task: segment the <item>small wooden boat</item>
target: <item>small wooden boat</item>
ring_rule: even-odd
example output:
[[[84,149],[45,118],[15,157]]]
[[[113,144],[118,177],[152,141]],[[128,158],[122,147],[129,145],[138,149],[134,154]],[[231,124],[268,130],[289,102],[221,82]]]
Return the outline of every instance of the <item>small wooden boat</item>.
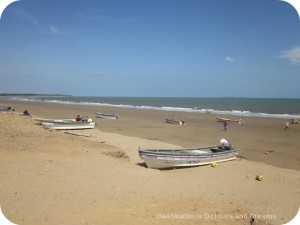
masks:
[[[61,122],[55,121],[57,122],[42,122],[42,124],[45,128],[59,130],[76,130],[87,129],[91,129],[95,128],[96,123],[94,122],[73,121],[65,121]]]
[[[186,149],[177,149],[173,150],[163,149],[139,149],[139,155],[145,162],[148,168],[159,169],[163,169],[179,167],[188,167],[195,166],[206,165],[219,162],[223,162],[236,159],[236,157],[239,153],[239,149],[236,149],[232,147],[225,148],[218,146],[213,146],[209,147],[202,147]]]
[[[171,118],[166,118],[165,121],[166,119],[166,123],[168,123],[180,125],[184,125],[187,123],[183,120],[179,120]]]
[[[238,124],[245,123],[242,119],[236,120],[226,118],[218,117],[216,118],[217,122],[226,122],[224,121],[231,123],[231,122],[236,123],[240,123]]]
[[[74,119],[52,119],[38,118],[34,118],[35,120],[40,122],[41,123],[45,122],[48,123],[64,123],[81,122],[92,122],[94,121],[90,118],[89,118],[86,116],[77,115]]]
[[[103,113],[95,112],[95,116],[99,118],[114,119],[119,119],[119,116],[116,114],[107,114]]]
[[[291,124],[300,124],[300,119],[291,119]]]
[[[93,122],[91,118],[79,119],[81,120],[75,119],[77,118],[73,119],[51,119],[39,118],[35,118],[33,119],[41,123],[45,122],[48,123],[65,123],[80,122]]]
[[[13,111],[12,107],[7,105],[0,105],[0,111],[3,112],[8,112]]]
[[[49,119],[39,118],[35,118],[33,119],[41,123],[45,122],[48,123],[54,123],[59,122],[61,123],[66,122],[64,123],[73,122],[77,121],[74,119]]]

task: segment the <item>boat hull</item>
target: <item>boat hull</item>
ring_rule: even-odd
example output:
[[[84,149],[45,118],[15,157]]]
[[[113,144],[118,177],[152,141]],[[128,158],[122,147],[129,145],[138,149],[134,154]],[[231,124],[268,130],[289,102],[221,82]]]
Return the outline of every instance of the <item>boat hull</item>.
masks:
[[[165,150],[163,154],[157,150],[157,152],[144,150],[139,150],[139,154],[141,158],[146,162],[147,167],[155,169],[164,169],[178,167],[186,167],[206,165],[210,164],[214,162],[223,162],[233,160],[235,160],[237,155],[238,155],[239,151],[237,148],[232,150],[226,150],[218,152],[210,152],[206,150],[201,153],[197,154],[178,154],[174,153],[174,155],[171,150],[168,154]]]
[[[12,107],[11,106],[1,105],[0,106],[0,112],[11,112],[12,111]]]
[[[87,129],[91,129],[95,128],[95,122],[87,123],[53,123],[43,122],[42,124],[45,128],[59,130],[76,130]]]
[[[76,122],[76,120],[74,119],[48,119],[38,118],[34,118],[34,119],[42,124],[43,123],[69,123]]]
[[[101,118],[112,119],[119,119],[119,116],[115,114],[111,114],[97,113],[96,111],[95,115],[97,118]]]
[[[164,119],[166,120],[166,123],[174,124],[179,125],[185,125],[185,121],[184,120],[180,120],[169,118]]]
[[[241,118],[240,120],[237,120],[229,119],[225,118],[218,117],[216,118],[217,122],[225,122],[226,120],[226,122],[241,123],[242,122]]]

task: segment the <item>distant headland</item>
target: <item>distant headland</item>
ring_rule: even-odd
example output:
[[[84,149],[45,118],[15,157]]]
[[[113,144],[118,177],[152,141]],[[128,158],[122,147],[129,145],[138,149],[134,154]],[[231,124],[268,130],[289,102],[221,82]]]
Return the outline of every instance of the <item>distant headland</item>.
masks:
[[[42,96],[49,97],[69,97],[73,95],[63,94],[44,94],[28,93],[0,93],[0,96],[20,96],[35,97],[44,97]]]

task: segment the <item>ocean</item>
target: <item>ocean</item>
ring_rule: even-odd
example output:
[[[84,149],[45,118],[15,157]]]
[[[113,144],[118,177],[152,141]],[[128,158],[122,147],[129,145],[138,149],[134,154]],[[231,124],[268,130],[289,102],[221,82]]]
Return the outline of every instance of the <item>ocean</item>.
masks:
[[[193,112],[198,113],[208,113],[222,115],[247,116],[277,118],[289,119],[296,118],[300,118],[300,99],[282,99],[260,98],[204,98],[182,97],[97,97],[63,96],[35,96],[29,97],[12,97],[11,100],[18,101],[43,102],[53,103],[104,106],[116,107],[158,110],[171,111]]]

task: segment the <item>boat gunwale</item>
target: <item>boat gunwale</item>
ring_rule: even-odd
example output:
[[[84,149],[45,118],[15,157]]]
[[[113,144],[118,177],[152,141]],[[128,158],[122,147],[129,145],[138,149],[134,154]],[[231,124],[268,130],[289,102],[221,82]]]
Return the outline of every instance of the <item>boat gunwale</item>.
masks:
[[[42,125],[82,125],[80,126],[89,125],[96,125],[96,122],[92,122],[76,121],[56,121],[52,122],[42,122]]]
[[[206,152],[201,153],[193,152],[184,152],[190,150],[201,150],[200,148],[198,149],[192,149],[172,150],[167,150],[163,152],[162,151],[153,149],[154,150],[139,150],[139,153],[140,157],[147,155],[149,156],[164,157],[180,157],[178,158],[185,157],[191,158],[194,157],[198,157],[215,156],[235,154],[237,154],[239,153],[239,149],[235,149],[225,150],[220,149],[220,151],[216,151],[216,153],[210,150],[214,148],[204,148],[208,151]],[[203,147],[202,150],[204,149]],[[168,151],[170,152],[165,152]]]

